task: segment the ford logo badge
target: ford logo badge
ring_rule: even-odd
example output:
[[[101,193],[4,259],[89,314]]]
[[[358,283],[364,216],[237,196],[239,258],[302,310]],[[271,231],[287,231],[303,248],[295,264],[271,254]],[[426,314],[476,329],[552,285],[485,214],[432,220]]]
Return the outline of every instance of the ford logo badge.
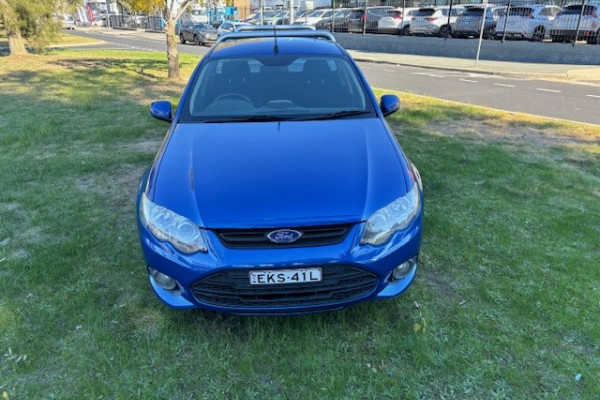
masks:
[[[298,240],[303,234],[295,230],[287,229],[281,229],[283,230],[278,230],[270,232],[267,237],[271,242],[281,244],[287,244],[292,243]]]

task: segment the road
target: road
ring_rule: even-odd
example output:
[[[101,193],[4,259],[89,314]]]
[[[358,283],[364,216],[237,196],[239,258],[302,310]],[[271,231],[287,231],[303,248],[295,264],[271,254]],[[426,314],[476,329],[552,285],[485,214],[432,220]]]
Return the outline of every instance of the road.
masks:
[[[555,81],[467,72],[440,70],[427,68],[404,66],[382,63],[358,62],[368,81],[374,87],[401,91],[464,103],[485,106],[497,109],[600,125],[600,115],[597,111],[600,105],[600,87],[569,82]],[[103,44],[85,47],[140,50],[149,51],[165,51],[166,47],[164,36],[160,34],[116,31],[111,32],[92,30],[75,30],[75,34],[101,40]],[[180,52],[202,55],[208,51],[208,47],[179,44]]]

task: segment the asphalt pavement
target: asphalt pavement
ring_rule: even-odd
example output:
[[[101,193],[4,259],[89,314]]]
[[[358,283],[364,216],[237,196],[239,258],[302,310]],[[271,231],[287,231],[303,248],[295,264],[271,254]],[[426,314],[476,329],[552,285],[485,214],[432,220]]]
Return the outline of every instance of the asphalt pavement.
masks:
[[[437,57],[402,54],[378,53],[373,53],[348,49],[353,58],[359,61],[388,63],[398,65],[416,66],[418,67],[493,74],[508,76],[524,76],[542,79],[562,79],[600,84],[600,66],[561,64],[543,64],[514,62],[479,60],[479,61],[460,58]]]

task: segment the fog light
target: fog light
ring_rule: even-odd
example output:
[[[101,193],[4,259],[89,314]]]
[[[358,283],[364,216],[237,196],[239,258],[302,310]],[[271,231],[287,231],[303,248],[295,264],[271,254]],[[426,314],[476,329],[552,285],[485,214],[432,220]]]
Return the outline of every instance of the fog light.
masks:
[[[166,290],[173,290],[177,288],[177,282],[172,278],[154,269],[150,268],[149,270],[150,274],[156,283],[162,288]]]
[[[416,257],[415,257],[401,264],[393,270],[392,275],[393,280],[399,280],[405,277],[413,268],[416,263]]]

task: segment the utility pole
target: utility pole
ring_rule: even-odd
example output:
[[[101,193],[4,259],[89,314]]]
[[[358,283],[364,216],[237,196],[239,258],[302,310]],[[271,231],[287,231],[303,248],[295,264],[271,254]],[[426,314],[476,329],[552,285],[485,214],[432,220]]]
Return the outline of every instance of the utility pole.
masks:
[[[485,25],[487,10],[488,0],[484,0],[483,5],[483,10],[481,27],[480,31],[479,40],[476,58],[475,64],[475,68],[478,68],[478,64],[479,60],[481,47],[483,36]]]

